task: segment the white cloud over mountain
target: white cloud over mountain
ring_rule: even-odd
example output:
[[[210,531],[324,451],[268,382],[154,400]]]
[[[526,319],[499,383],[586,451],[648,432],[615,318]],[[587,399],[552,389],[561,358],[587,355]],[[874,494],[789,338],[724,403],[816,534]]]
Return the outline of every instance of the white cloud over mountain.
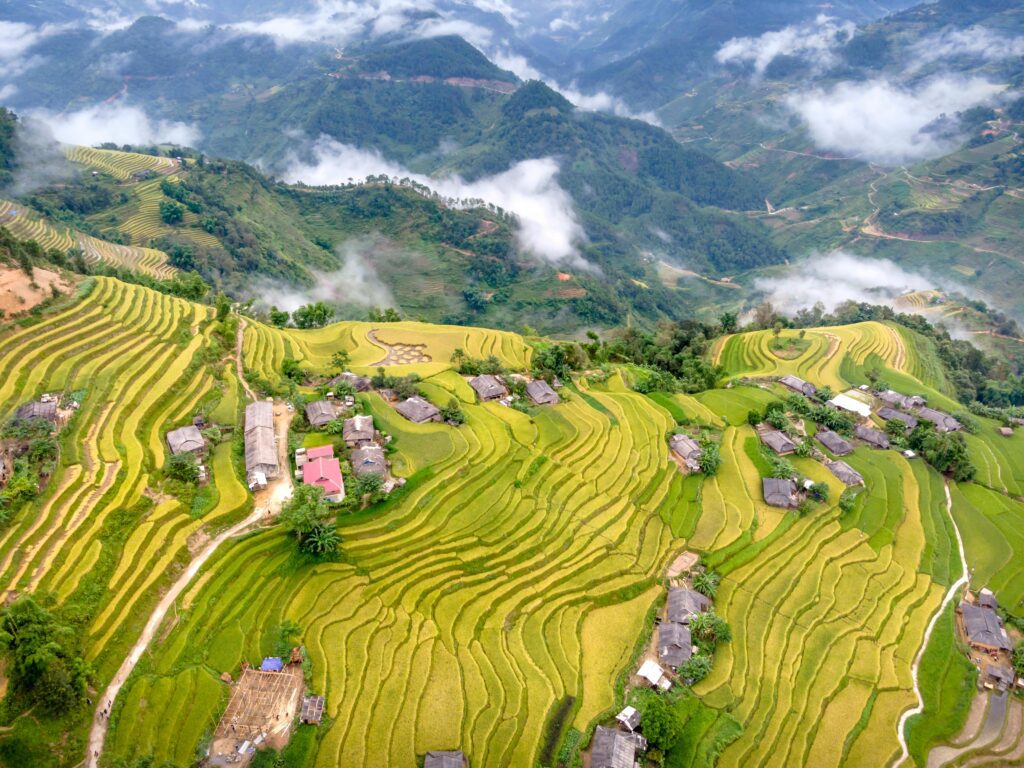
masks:
[[[118,104],[103,104],[69,113],[56,113],[44,110],[32,110],[27,113],[47,125],[57,140],[69,144],[94,145],[109,142],[120,144],[145,144],[168,143],[194,146],[201,135],[195,126],[181,122],[151,119],[144,110],[138,107]]]
[[[763,74],[769,65],[779,56],[795,56],[810,62],[816,66],[827,67],[836,61],[835,50],[852,37],[857,26],[851,21],[842,22],[825,15],[820,15],[813,21],[767,32],[755,37],[730,38],[716,53],[715,58],[720,63],[750,65],[758,76]]]

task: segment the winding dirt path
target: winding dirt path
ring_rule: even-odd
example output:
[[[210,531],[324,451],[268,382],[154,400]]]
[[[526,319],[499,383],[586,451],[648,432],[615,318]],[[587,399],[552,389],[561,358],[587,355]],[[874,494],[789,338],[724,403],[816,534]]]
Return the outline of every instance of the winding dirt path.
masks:
[[[919,683],[919,667],[933,631],[939,619],[960,588],[969,582],[969,571],[962,537],[952,513],[952,502],[947,479],[944,485],[947,512],[956,535],[962,569],[961,577],[947,590],[942,602],[927,626],[921,645],[912,665],[912,673],[914,692],[918,702],[916,706],[904,712],[899,721],[897,728],[897,734],[901,747],[901,754],[893,764],[891,768],[897,768],[909,759],[909,750],[906,739],[905,730],[907,721],[913,716],[922,712],[924,705]]]
[[[246,319],[239,314],[239,324],[236,339],[235,362],[237,377],[251,402],[258,399],[255,393],[250,387],[244,375],[243,356],[243,349],[244,333],[247,327]]]

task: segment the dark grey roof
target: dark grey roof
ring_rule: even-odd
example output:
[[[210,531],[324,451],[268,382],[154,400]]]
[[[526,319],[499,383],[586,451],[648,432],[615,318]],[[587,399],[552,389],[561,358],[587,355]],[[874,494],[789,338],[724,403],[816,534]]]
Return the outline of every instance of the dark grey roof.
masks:
[[[620,731],[598,726],[592,739],[591,758],[591,768],[634,768],[636,747],[636,742],[633,737]]]
[[[270,477],[275,476],[279,469],[276,444],[273,430],[265,427],[257,427],[245,432],[245,461],[247,472],[262,471]]]
[[[790,479],[772,478],[763,478],[763,494],[765,503],[771,506],[785,508],[789,508],[797,506],[797,502],[795,498],[796,487],[794,482]]]
[[[1010,649],[1010,645],[997,614],[992,610],[962,602],[960,606],[966,633],[970,642],[991,647],[1008,650]]]
[[[1011,669],[990,664],[987,668],[988,675],[994,680],[1007,687],[1013,684],[1014,680],[1014,671]]]
[[[848,486],[864,485],[863,477],[847,463],[842,461],[832,461],[826,462],[826,466],[832,473],[836,477]]]
[[[325,704],[325,700],[323,696],[313,695],[304,697],[302,702],[300,718],[301,722],[316,724],[321,722],[322,717]]]
[[[246,406],[245,413],[245,431],[248,432],[253,428],[262,427],[273,429],[273,407],[272,403],[265,401],[257,401]]]
[[[193,425],[189,425],[167,432],[166,439],[172,454],[201,451],[205,446],[205,441],[199,429]]]
[[[466,761],[463,751],[431,751],[426,754],[424,764],[424,768],[464,768]]]
[[[697,591],[685,588],[676,588],[669,591],[667,599],[667,617],[670,622],[681,624],[687,624],[692,616],[707,610],[711,605],[711,600]]]
[[[556,404],[560,402],[560,397],[544,379],[538,379],[527,383],[526,388],[527,395],[537,404]]]
[[[994,610],[998,610],[998,603],[996,597],[990,590],[982,589],[978,594],[976,602],[980,606]]]
[[[322,427],[334,420],[336,415],[333,405],[324,399],[306,404],[305,408],[305,412],[308,422],[315,427]]]
[[[829,430],[822,430],[815,435],[816,439],[830,451],[834,454],[839,456],[843,456],[852,452],[853,448],[851,444],[836,432]]]
[[[888,449],[890,445],[889,438],[885,433],[875,429],[860,425],[855,428],[855,436],[876,447]]]
[[[676,668],[685,663],[692,656],[692,641],[689,627],[679,623],[671,622],[666,622],[659,625],[659,637],[658,641],[659,659],[663,665]]]
[[[917,415],[924,419],[933,423],[939,431],[955,431],[961,429],[961,424],[953,417],[943,412],[927,407],[921,407],[916,410]]]
[[[330,380],[328,384],[333,386],[343,381],[349,383],[356,392],[364,392],[370,389],[371,385],[371,381],[368,377],[356,375],[350,372],[345,372]]]
[[[16,418],[21,420],[36,419],[45,419],[51,421],[57,421],[57,404],[56,400],[50,400],[46,402],[34,401],[26,404],[20,407],[16,413]]]
[[[783,432],[777,430],[765,431],[760,435],[762,442],[768,446],[776,453],[780,455],[788,454],[795,451],[796,446],[790,438]]]
[[[343,427],[343,439],[347,442],[369,442],[373,440],[375,432],[372,415],[359,415],[345,420]]]
[[[475,377],[469,381],[470,385],[476,392],[480,399],[484,401],[498,399],[508,395],[508,391],[502,382],[495,376],[487,374],[483,374]]]
[[[438,408],[422,397],[414,396],[396,405],[395,408],[399,413],[409,420],[415,423],[422,423],[433,420],[435,421],[440,419],[440,412]]]
[[[778,380],[786,387],[806,396],[811,396],[815,394],[817,390],[815,386],[798,377],[791,375],[785,375]]]
[[[351,462],[353,471],[356,475],[375,474],[385,475],[387,471],[387,464],[383,449],[376,445],[366,445],[353,451],[351,455]]]
[[[917,426],[918,422],[917,418],[912,415],[899,411],[889,407],[882,407],[877,413],[879,417],[886,421],[893,420],[897,420],[905,424],[907,427],[912,429]]]

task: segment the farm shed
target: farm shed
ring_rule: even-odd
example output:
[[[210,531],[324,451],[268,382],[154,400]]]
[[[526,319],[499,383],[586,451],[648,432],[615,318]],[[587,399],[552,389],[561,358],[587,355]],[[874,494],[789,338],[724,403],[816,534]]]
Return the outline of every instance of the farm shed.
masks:
[[[657,662],[650,660],[646,660],[641,666],[637,673],[638,676],[648,681],[653,687],[657,687],[663,690],[667,690],[671,688],[671,681],[665,676],[664,671]]]
[[[631,732],[636,730],[640,726],[641,720],[640,712],[632,706],[626,706],[615,718],[620,724]]]
[[[817,391],[816,387],[808,382],[800,378],[793,375],[786,375],[780,378],[779,383],[795,392],[809,397],[814,395]]]
[[[679,456],[690,470],[699,470],[700,466],[699,461],[702,454],[702,450],[696,440],[689,436],[684,434],[678,434],[671,437],[670,444],[671,448],[675,454]]]
[[[508,390],[500,380],[495,376],[487,374],[483,374],[470,379],[469,384],[476,392],[481,402],[486,402],[500,399],[508,395]]]
[[[316,485],[322,488],[325,500],[336,503],[343,501],[345,497],[345,490],[339,460],[332,457],[319,457],[308,461],[302,466],[303,481],[304,485]]]
[[[276,442],[273,425],[273,406],[270,402],[261,401],[248,404],[245,413],[245,461],[247,474],[251,480],[258,472],[268,478],[278,477],[279,469]]]
[[[261,664],[260,671],[267,672],[279,672],[283,670],[284,666],[283,660],[279,657],[265,657]]]
[[[1012,687],[1014,683],[1014,673],[1011,668],[989,664],[986,670],[989,682],[996,686],[999,690],[1004,691]]]
[[[851,413],[861,418],[868,418],[871,414],[871,407],[867,404],[855,398],[848,394],[843,393],[835,396],[826,403],[828,405],[837,409]]]
[[[558,404],[560,401],[560,397],[544,379],[537,379],[527,383],[526,388],[527,395],[534,403],[539,405],[548,404]]]
[[[189,425],[167,432],[166,439],[170,450],[172,454],[192,453],[200,457],[204,456],[206,452],[206,443],[199,429],[193,425]]]
[[[795,443],[784,433],[778,430],[768,430],[760,434],[761,441],[776,453],[781,456],[794,453],[796,449]]]
[[[1011,644],[998,616],[993,610],[961,602],[957,610],[962,616],[964,631],[971,646],[986,651],[1011,650]]]
[[[431,751],[426,753],[424,764],[424,768],[465,768],[468,764],[465,756],[462,751]]]
[[[666,622],[659,625],[658,636],[659,661],[665,666],[676,669],[690,659],[692,655],[692,639],[689,627],[673,622]]]
[[[705,612],[711,607],[711,600],[700,592],[686,588],[674,588],[668,592],[666,614],[669,621],[681,624],[688,624],[692,616]]]
[[[795,508],[798,504],[796,497],[796,486],[793,480],[777,478],[764,478],[762,482],[764,501],[770,506],[782,508]]]
[[[937,430],[941,432],[948,432],[960,430],[962,426],[958,420],[951,416],[943,412],[927,407],[921,407],[916,412],[919,417],[934,424]]]
[[[815,437],[822,445],[832,453],[838,456],[843,456],[847,455],[853,451],[853,446],[846,440],[836,432],[829,430],[824,430],[817,433]]]
[[[383,449],[375,445],[368,445],[356,449],[351,456],[351,462],[354,473],[358,476],[363,476],[369,474],[377,474],[383,476],[387,474],[387,463]]]
[[[309,403],[305,407],[305,414],[308,421],[311,425],[317,428],[322,428],[335,419],[336,415],[333,404],[325,400],[321,400]]]
[[[373,442],[375,434],[373,419],[372,415],[358,415],[344,421],[343,430],[343,438],[347,446],[351,448],[360,447]]]
[[[591,768],[634,768],[638,748],[643,749],[647,744],[640,735],[598,726],[595,731],[591,744]]]
[[[300,720],[302,723],[316,725],[321,722],[325,705],[325,697],[316,695],[311,695],[303,698],[300,714]]]
[[[1009,427],[1002,427],[998,429],[1000,436],[1009,437],[1013,437],[1013,429]]]
[[[345,372],[328,381],[328,385],[335,386],[343,382],[347,383],[357,392],[363,392],[368,391],[371,387],[371,380],[367,377],[357,375],[350,372]]]
[[[395,410],[407,419],[415,423],[439,422],[441,418],[439,409],[431,403],[423,398],[418,396],[413,396],[395,406]]]
[[[857,426],[855,430],[855,436],[864,441],[877,448],[886,449],[890,448],[890,442],[888,437],[884,432],[871,428],[863,426]]]
[[[918,425],[918,419],[912,415],[899,411],[889,407],[883,407],[876,413],[880,418],[886,421],[896,420],[902,422],[907,428],[912,429]]]
[[[45,399],[47,400],[34,401],[26,404],[17,409],[15,416],[19,420],[42,419],[55,423],[57,423],[60,419],[57,409],[57,399]]]
[[[847,463],[842,461],[831,461],[824,464],[832,473],[836,477],[847,486],[856,486],[864,484],[863,477]]]

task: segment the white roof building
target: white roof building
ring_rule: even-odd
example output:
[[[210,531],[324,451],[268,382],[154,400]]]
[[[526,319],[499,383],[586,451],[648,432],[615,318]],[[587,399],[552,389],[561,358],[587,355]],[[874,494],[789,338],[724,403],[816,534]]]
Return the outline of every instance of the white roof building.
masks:
[[[827,404],[839,409],[847,411],[855,414],[862,418],[868,418],[871,414],[871,406],[847,394],[843,393],[834,396]]]
[[[643,663],[638,671],[638,676],[647,680],[650,684],[663,690],[668,690],[671,686],[671,682],[666,676],[663,670],[658,663],[651,660],[648,660]]]

